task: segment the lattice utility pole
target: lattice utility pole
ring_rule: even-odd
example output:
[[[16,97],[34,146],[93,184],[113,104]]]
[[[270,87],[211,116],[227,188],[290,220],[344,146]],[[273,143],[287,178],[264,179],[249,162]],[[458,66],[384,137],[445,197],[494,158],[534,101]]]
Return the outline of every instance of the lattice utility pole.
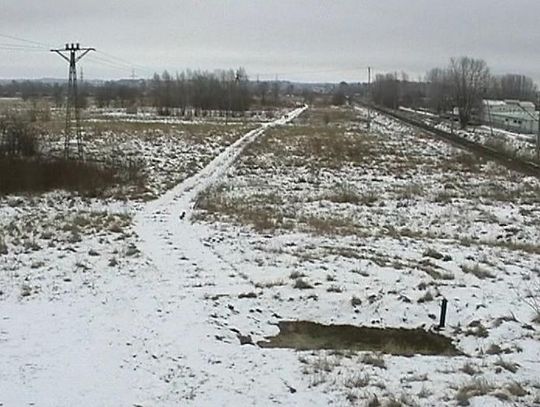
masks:
[[[537,104],[538,112],[537,116],[538,124],[537,134],[536,141],[536,160],[540,162],[540,93],[538,93],[537,98]]]
[[[68,90],[66,108],[66,123],[64,145],[65,158],[69,158],[69,144],[74,135],[77,141],[78,153],[79,159],[83,159],[83,147],[80,126],[80,116],[77,85],[77,77],[76,64],[88,53],[96,50],[93,48],[81,48],[79,43],[66,44],[64,49],[51,49],[51,51],[59,55],[69,63],[69,71]],[[64,54],[69,52],[69,57]]]
[[[368,73],[368,111],[367,128],[368,132],[370,131],[371,127],[371,105],[373,101],[372,95],[371,78],[371,67],[367,67]]]

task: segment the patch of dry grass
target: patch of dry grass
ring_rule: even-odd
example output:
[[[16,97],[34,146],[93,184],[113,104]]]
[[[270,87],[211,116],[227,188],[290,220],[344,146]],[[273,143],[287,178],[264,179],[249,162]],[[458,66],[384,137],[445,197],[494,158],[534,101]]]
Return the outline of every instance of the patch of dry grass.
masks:
[[[474,397],[486,395],[494,390],[494,386],[485,380],[483,379],[474,379],[468,383],[463,385],[459,388],[457,393],[455,397],[457,402],[459,406],[468,406],[470,403],[470,399]]]

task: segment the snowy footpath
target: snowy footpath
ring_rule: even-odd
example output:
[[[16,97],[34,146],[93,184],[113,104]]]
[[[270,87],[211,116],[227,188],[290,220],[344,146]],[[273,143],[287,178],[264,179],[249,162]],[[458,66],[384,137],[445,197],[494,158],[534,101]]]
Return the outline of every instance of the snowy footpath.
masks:
[[[288,383],[299,375],[290,366],[298,362],[294,352],[283,350],[262,350],[254,346],[241,346],[238,337],[242,328],[229,326],[226,315],[237,311],[225,305],[221,313],[209,306],[209,298],[225,296],[245,288],[235,275],[235,265],[225,262],[204,243],[205,227],[190,222],[191,213],[199,193],[223,176],[244,148],[271,127],[288,123],[304,111],[304,107],[248,133],[226,149],[199,173],[183,182],[155,201],[148,203],[135,217],[135,230],[139,238],[140,255],[136,260],[135,270],[103,276],[99,288],[90,293],[75,292],[58,300],[43,299],[30,302],[5,302],[0,310],[0,406],[180,406],[265,405],[277,403],[284,405],[328,405],[324,396],[294,391]]]

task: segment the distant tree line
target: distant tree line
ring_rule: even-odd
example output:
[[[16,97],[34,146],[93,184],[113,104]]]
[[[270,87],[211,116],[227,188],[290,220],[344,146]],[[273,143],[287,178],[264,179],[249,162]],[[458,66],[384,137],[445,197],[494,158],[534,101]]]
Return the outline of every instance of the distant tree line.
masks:
[[[457,106],[460,124],[463,128],[470,122],[474,114],[482,108],[482,99],[513,99],[536,102],[538,89],[531,78],[524,75],[514,74],[492,75],[488,66],[484,60],[467,57],[450,58],[449,64],[445,68],[436,67],[427,72],[425,79],[414,82],[409,80],[406,74],[389,73],[376,75],[375,80],[369,89],[364,91],[364,96],[370,98],[374,103],[394,109],[400,106],[426,108],[438,113],[448,112]]]
[[[156,73],[151,79],[106,81],[102,83],[90,82],[79,82],[79,104],[85,108],[91,100],[97,107],[119,107],[152,106],[156,108],[159,114],[168,115],[173,113],[185,114],[186,110],[205,111],[210,110],[243,112],[249,109],[255,104],[259,106],[281,106],[284,102],[283,98],[288,92],[293,93],[293,86],[276,81],[250,81],[244,68],[211,72],[187,70],[173,75],[166,71],[160,74]],[[67,88],[66,83],[49,83],[37,81],[13,81],[0,84],[0,97],[20,97],[25,100],[31,100],[47,98],[58,107],[64,105]]]
[[[177,74],[173,77],[166,71],[161,75],[155,74],[149,85],[149,93],[152,105],[156,107],[160,114],[169,114],[174,109],[179,109],[183,115],[186,109],[191,108],[201,110],[239,111],[245,111],[249,109],[253,100],[252,91],[248,85],[249,81],[245,70],[241,68],[235,71],[231,70],[214,73],[195,71],[188,71]]]

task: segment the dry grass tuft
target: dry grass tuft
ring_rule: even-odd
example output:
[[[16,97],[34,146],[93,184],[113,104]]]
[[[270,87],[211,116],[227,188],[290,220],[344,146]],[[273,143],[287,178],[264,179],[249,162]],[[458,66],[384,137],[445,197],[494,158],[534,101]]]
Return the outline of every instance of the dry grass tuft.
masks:
[[[476,263],[472,266],[468,264],[462,264],[461,267],[462,271],[467,274],[471,274],[475,276],[480,279],[492,278],[496,277],[478,263]]]
[[[460,387],[455,397],[457,402],[459,406],[468,406],[470,403],[470,399],[474,397],[486,395],[493,391],[494,387],[484,379],[474,379],[470,382]]]

